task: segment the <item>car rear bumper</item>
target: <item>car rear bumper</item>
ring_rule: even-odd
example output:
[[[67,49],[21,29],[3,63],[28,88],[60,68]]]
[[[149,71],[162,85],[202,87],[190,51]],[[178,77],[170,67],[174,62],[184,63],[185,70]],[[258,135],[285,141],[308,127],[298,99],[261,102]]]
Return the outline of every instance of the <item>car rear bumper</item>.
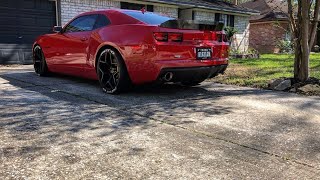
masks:
[[[148,83],[161,80],[166,73],[172,72],[174,77],[168,82],[180,82],[183,80],[189,81],[192,80],[202,80],[213,77],[219,74],[224,72],[228,65],[228,58],[219,58],[221,59],[207,60],[168,60],[140,61],[144,64],[132,63],[134,61],[128,61],[127,66],[131,81],[134,84],[141,84]]]
[[[202,67],[188,67],[170,68],[166,68],[162,69],[159,75],[158,80],[162,81],[173,82],[192,81],[203,80],[217,76],[219,74],[223,74],[227,68],[228,64],[223,64],[225,65],[208,66]],[[171,78],[169,77],[172,76]]]

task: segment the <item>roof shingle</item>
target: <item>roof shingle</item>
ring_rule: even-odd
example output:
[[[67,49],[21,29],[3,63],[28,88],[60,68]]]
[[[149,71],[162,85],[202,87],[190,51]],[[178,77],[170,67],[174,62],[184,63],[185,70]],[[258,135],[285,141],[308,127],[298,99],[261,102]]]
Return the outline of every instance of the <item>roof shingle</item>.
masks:
[[[255,22],[272,21],[277,20],[284,21],[288,20],[288,13],[287,15],[288,8],[286,2],[281,0],[253,0],[239,5],[243,7],[252,9],[257,10],[261,12],[261,14],[256,16],[252,16],[250,19],[250,22]]]
[[[218,0],[149,0],[149,1],[177,5],[182,6],[186,6],[186,8],[190,7],[197,8],[209,9],[219,11],[223,11],[231,13],[247,14],[248,15],[259,14],[259,11],[258,11],[244,7],[238,6],[235,5],[230,3]]]

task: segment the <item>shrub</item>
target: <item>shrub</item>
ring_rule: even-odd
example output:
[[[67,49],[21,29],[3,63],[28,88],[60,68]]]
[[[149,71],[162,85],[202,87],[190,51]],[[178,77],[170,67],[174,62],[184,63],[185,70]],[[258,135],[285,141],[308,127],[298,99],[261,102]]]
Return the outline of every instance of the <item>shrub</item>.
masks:
[[[293,45],[291,41],[285,40],[280,40],[276,46],[278,49],[279,47],[280,53],[284,53],[289,54],[293,53]]]
[[[314,48],[315,52],[320,52],[320,48],[319,45],[315,45]]]
[[[225,30],[224,28],[226,35],[226,36],[229,42],[233,39],[232,38],[234,35],[235,34],[238,32],[234,27],[227,26],[226,28],[225,26]]]

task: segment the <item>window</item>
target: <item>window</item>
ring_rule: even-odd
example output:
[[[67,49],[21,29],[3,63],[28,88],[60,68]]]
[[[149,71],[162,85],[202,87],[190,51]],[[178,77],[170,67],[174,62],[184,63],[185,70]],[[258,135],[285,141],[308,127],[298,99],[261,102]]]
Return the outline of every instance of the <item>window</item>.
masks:
[[[135,3],[121,2],[121,9],[137,10],[141,10],[144,6],[148,12],[153,12],[154,10],[154,9],[153,5],[135,4],[137,3]]]
[[[228,27],[228,15],[222,14],[221,14],[220,18],[222,19],[219,21],[222,21],[226,27],[227,25]]]
[[[105,16],[103,15],[98,15],[96,22],[93,29],[96,29],[109,25],[110,23],[109,19]]]
[[[227,15],[227,24],[226,25],[230,27],[234,27],[234,22],[235,16],[233,15]]]
[[[192,20],[195,20],[195,11],[192,11]]]
[[[223,22],[225,26],[235,27],[234,26],[234,22],[235,16],[233,15],[228,15],[217,13],[215,15],[215,21],[218,22]]]
[[[215,16],[215,22],[220,22],[221,21],[220,16],[221,18],[221,14],[220,13],[216,13]]]
[[[172,20],[174,19],[169,17],[159,15],[154,13],[148,12],[144,13],[140,12],[128,11],[124,11],[123,13],[132,17],[138,20],[147,24],[154,25],[159,25],[167,21]]]
[[[64,32],[76,32],[89,31],[93,30],[97,17],[97,15],[85,15],[87,16],[83,16],[79,17],[68,24],[64,30]]]

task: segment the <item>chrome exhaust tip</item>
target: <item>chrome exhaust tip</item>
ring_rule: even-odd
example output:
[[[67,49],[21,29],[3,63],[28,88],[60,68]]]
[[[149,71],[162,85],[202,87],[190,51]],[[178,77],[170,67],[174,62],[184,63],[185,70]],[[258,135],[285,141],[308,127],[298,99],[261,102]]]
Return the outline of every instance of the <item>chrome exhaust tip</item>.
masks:
[[[171,81],[173,78],[173,73],[172,72],[168,72],[163,76],[163,80],[167,82]]]

